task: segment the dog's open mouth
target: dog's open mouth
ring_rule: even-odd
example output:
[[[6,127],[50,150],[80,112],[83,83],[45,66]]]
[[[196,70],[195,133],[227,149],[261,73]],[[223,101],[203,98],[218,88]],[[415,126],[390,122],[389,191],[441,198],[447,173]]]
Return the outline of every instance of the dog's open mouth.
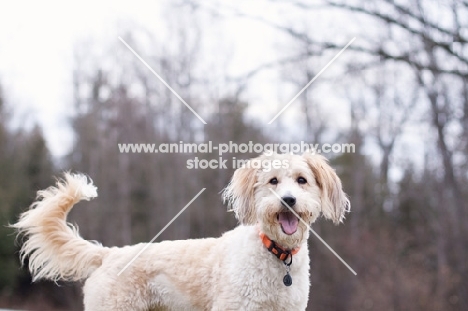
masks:
[[[282,230],[285,234],[291,235],[295,233],[297,230],[299,220],[293,213],[289,212],[281,212],[277,214],[277,219],[281,226]]]

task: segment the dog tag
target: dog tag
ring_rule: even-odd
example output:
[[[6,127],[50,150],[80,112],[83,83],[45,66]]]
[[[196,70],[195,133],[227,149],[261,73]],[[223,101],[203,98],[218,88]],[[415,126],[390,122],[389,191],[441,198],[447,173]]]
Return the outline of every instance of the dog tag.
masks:
[[[284,285],[287,286],[291,286],[292,284],[292,278],[288,272],[284,277],[283,280]]]

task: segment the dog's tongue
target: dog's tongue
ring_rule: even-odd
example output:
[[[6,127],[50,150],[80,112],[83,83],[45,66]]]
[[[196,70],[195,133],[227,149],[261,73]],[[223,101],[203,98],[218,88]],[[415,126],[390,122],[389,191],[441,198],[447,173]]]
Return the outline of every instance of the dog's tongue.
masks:
[[[298,224],[298,219],[293,213],[289,212],[280,212],[279,215],[278,219],[280,224],[281,224],[283,230],[286,234],[290,235],[296,232]]]

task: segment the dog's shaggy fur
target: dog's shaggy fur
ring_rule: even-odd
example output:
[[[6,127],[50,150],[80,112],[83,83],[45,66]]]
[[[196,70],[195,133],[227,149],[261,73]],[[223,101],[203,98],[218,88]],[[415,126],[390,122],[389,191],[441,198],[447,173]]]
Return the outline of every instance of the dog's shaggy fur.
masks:
[[[349,201],[342,189],[340,180],[323,156],[306,153],[301,155],[264,155],[256,159],[263,161],[280,160],[288,166],[268,171],[248,165],[237,170],[224,192],[224,197],[229,203],[240,223],[238,227],[220,237],[195,240],[166,241],[152,244],[118,277],[119,272],[146,244],[140,244],[118,248],[108,248],[81,238],[76,228],[66,222],[66,216],[76,202],[98,196],[95,188],[84,175],[65,174],[65,178],[55,186],[39,192],[37,201],[20,218],[13,226],[27,238],[21,249],[21,260],[29,259],[29,268],[35,280],[40,279],[77,281],[86,279],[84,287],[84,308],[89,311],[144,310],[305,310],[308,301],[309,285],[308,228],[286,209],[270,188],[283,198],[295,198],[295,204],[290,204],[297,214],[309,224],[313,223],[321,213],[336,223],[341,222],[349,208]],[[286,287],[282,281],[286,271],[284,263],[267,250],[259,236],[259,231],[286,249],[301,248],[294,256],[289,272],[293,280],[292,286]]]

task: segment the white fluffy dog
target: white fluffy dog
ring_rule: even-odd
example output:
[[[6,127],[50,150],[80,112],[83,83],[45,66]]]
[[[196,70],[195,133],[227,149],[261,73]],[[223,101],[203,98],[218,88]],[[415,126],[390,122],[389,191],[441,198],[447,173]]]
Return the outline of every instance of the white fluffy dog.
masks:
[[[51,187],[38,193],[39,199],[20,218],[13,226],[27,238],[21,248],[21,260],[29,259],[29,268],[35,280],[40,279],[77,281],[86,279],[84,287],[84,304],[87,311],[149,310],[305,310],[308,301],[309,285],[308,228],[280,201],[275,192],[308,224],[313,223],[321,213],[336,224],[342,221],[350,206],[339,179],[324,157],[307,153],[301,156],[289,154],[268,156],[263,155],[253,160],[269,161],[280,160],[283,166],[266,171],[251,164],[236,170],[231,182],[224,191],[224,197],[230,204],[240,223],[238,227],[220,237],[194,240],[167,241],[151,244],[122,274],[118,274],[147,244],[108,248],[81,238],[76,228],[66,222],[66,215],[78,201],[97,197],[96,189],[85,176],[66,174],[64,180],[58,182],[56,187]]]

